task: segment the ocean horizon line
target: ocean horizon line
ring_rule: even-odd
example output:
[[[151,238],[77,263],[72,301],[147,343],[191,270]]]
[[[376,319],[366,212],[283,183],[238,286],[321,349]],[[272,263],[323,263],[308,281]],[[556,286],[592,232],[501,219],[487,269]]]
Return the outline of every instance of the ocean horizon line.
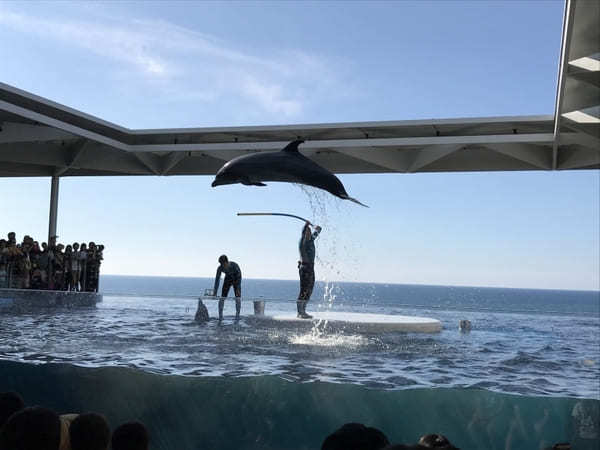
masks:
[[[561,292],[565,291],[572,292],[579,292],[596,293],[600,295],[600,289],[549,288],[529,287],[486,286],[481,285],[443,284],[407,283],[392,282],[368,281],[320,280],[316,280],[316,283],[330,283],[351,284],[374,285],[409,286],[424,287],[439,287],[462,288],[491,289],[503,289],[527,291],[546,291]],[[176,278],[187,279],[213,279],[213,277],[170,275],[150,275],[128,274],[101,274],[101,277],[109,276],[112,277],[126,277],[149,278],[168,278],[172,279]],[[298,281],[298,279],[262,278],[243,277],[247,280],[260,281],[290,281],[288,282]]]

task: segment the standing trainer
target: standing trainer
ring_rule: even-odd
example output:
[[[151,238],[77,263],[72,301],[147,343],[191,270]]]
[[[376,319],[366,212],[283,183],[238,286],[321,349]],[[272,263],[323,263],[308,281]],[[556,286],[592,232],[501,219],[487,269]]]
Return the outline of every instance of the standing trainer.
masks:
[[[221,274],[225,272],[225,277],[223,283],[221,297],[218,304],[219,321],[222,321],[223,317],[223,313],[224,301],[228,294],[230,288],[233,286],[234,290],[236,306],[236,314],[235,318],[237,321],[240,317],[241,301],[241,284],[242,276],[241,271],[237,263],[228,260],[227,255],[221,255],[218,260],[219,261],[219,265],[217,269],[213,292],[216,296],[219,285]]]
[[[297,302],[297,306],[298,318],[309,319],[313,317],[306,313],[306,305],[311,297],[315,281],[314,265],[315,255],[315,246],[314,241],[318,236],[321,230],[321,226],[316,226],[314,232],[311,232],[310,224],[307,220],[302,230],[302,234],[299,243],[300,260],[298,263],[300,283],[300,291]]]

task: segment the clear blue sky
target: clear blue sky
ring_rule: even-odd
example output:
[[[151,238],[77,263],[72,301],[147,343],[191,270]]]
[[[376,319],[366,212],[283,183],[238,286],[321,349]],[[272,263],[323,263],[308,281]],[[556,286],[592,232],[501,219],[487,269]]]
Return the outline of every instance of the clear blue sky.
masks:
[[[563,1],[435,2],[185,2],[163,2],[2,2],[0,6],[0,81],[129,128],[196,127],[553,114],[563,9]],[[211,177],[66,178],[61,180],[58,231],[62,242],[93,240],[107,245],[103,273],[152,275],[213,276],[217,257],[224,252],[241,265],[245,277],[296,279],[297,241],[302,223],[280,218],[237,218],[236,211],[281,211],[307,216],[326,227],[318,244],[318,279],[407,283],[581,289],[600,289],[599,218],[600,176],[598,170],[554,173],[520,172],[341,176],[349,194],[372,206],[369,210],[312,189],[308,194],[297,186],[275,183],[264,189],[235,186],[210,188]],[[43,240],[47,236],[49,179],[0,179],[0,234],[15,230],[20,238],[25,232]]]

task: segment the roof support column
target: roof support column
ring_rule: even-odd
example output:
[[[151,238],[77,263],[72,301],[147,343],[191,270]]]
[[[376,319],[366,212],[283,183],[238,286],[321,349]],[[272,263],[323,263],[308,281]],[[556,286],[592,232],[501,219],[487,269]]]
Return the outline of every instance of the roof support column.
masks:
[[[59,190],[59,176],[52,176],[51,181],[50,205],[49,214],[49,221],[48,242],[49,247],[56,239],[57,219],[58,200]]]

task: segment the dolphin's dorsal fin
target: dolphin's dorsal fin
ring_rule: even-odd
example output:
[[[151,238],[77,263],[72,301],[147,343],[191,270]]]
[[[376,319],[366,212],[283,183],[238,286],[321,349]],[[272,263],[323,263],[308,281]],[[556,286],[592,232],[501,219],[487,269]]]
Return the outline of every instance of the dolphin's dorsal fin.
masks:
[[[305,141],[303,140],[298,139],[289,143],[286,147],[281,150],[281,151],[286,152],[298,152],[298,146]]]

